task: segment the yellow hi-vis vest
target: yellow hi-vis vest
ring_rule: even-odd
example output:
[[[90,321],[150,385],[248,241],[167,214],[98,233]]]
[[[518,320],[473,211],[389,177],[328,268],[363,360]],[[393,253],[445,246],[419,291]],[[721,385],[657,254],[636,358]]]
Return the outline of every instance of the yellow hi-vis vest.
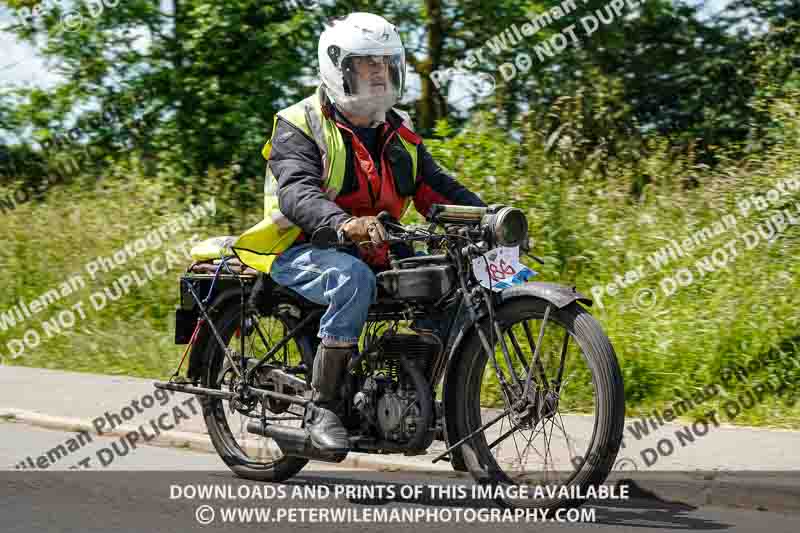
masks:
[[[320,86],[314,94],[298,103],[280,111],[276,115],[273,127],[273,134],[262,150],[263,157],[269,162],[278,116],[297,127],[315,141],[321,153],[324,172],[323,191],[332,202],[337,197],[343,185],[347,153],[341,132],[333,119],[326,118],[322,111],[322,89]],[[265,219],[238,237],[230,248],[244,264],[262,272],[268,273],[276,257],[292,245],[302,231],[280,211],[277,193],[277,181],[267,164],[265,184]],[[413,176],[417,177],[418,153],[417,146],[399,136],[399,138],[411,157],[413,165]],[[401,111],[395,110],[403,117],[406,127],[411,128],[409,116]],[[411,198],[406,196],[402,212],[405,214],[411,202]]]

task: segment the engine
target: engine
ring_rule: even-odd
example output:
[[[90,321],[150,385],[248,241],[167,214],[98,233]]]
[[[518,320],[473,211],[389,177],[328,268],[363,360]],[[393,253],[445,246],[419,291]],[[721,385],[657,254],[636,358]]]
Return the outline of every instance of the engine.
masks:
[[[427,334],[401,334],[389,331],[369,344],[365,354],[370,372],[364,380],[360,391],[355,394],[353,403],[368,425],[382,439],[401,444],[425,441],[435,416],[432,391],[428,378],[441,353],[441,344],[437,337]]]
[[[421,413],[417,403],[415,390],[402,387],[398,387],[396,383],[381,377],[377,378],[367,378],[361,391],[357,393],[354,399],[354,405],[377,431],[380,437],[386,440],[396,442],[406,442],[412,439],[417,431],[417,424],[421,422]]]

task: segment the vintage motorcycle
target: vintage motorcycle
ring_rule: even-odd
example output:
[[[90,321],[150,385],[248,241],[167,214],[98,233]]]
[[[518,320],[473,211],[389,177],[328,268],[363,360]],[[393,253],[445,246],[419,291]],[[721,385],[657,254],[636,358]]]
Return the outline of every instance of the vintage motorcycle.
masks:
[[[349,362],[341,417],[350,435],[351,453],[420,455],[437,453],[432,462],[448,461],[455,470],[469,472],[480,484],[577,486],[581,491],[604,482],[614,463],[622,439],[624,416],[623,380],[612,345],[598,323],[583,306],[592,302],[572,287],[528,280],[536,273],[519,263],[519,251],[529,252],[528,223],[522,210],[506,206],[475,207],[434,205],[425,225],[403,226],[380,214],[389,235],[391,268],[377,273],[378,297],[371,307],[358,352]],[[311,460],[342,462],[347,454],[324,454],[312,447],[303,426],[304,407],[309,401],[319,319],[324,309],[223,253],[218,259],[195,264],[181,279],[181,301],[176,320],[176,344],[189,344],[173,378],[155,387],[198,395],[202,400],[209,435],[220,457],[237,475],[254,480],[281,482],[298,473]],[[502,500],[503,505],[553,508],[578,505],[585,501],[560,495],[549,498]],[[311,239],[314,246],[352,246],[331,230],[318,230]],[[403,256],[396,249],[425,248]],[[180,371],[188,353],[189,363],[185,376]]]

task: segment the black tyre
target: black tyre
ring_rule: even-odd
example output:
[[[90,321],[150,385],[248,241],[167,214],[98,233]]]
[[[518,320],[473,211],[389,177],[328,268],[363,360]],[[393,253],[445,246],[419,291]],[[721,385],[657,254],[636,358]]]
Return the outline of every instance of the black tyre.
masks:
[[[273,439],[247,432],[246,427],[248,422],[259,419],[262,414],[277,418],[269,421],[293,427],[302,427],[303,407],[281,402],[265,405],[259,402],[254,406],[238,406],[228,400],[213,398],[203,398],[204,416],[210,438],[218,454],[232,471],[241,477],[258,481],[281,482],[297,474],[307,463],[308,459],[284,455]],[[251,325],[246,333],[246,351],[249,367],[264,356],[299,320],[299,311],[288,306],[278,311],[277,316],[262,317],[254,312],[247,315]],[[202,386],[215,389],[231,390],[236,386],[237,378],[218,343],[211,334],[203,336],[206,340],[206,360],[208,364]],[[302,365],[309,370],[304,379],[309,384],[315,347],[313,338],[307,334],[293,338],[283,349],[277,352],[271,362],[277,367],[298,367]],[[241,309],[237,297],[218,312],[215,323],[221,336],[231,349],[240,352],[240,319]]]
[[[499,498],[498,503],[515,507],[557,508],[581,505],[586,499],[564,497],[554,493],[551,499],[541,488],[579,487],[583,495],[590,487],[602,484],[612,468],[621,442],[624,423],[624,394],[621,373],[610,341],[594,318],[576,303],[559,309],[538,298],[524,297],[511,301],[496,310],[495,317],[509,356],[503,353],[500,334],[496,330],[493,338],[497,368],[484,349],[475,330],[466,340],[457,373],[455,392],[460,400],[454,416],[460,439],[501,415],[509,407],[516,403],[517,408],[461,446],[464,460],[473,477],[480,483],[505,486],[505,493],[512,485],[523,486],[529,497]],[[518,391],[517,402],[500,387],[501,376]],[[537,360],[533,359],[545,312],[550,307]],[[527,382],[527,368],[533,368],[527,395],[522,394]],[[485,319],[482,326],[488,337],[490,324]],[[561,445],[567,450],[553,451],[552,445]],[[533,462],[524,452],[534,456]]]

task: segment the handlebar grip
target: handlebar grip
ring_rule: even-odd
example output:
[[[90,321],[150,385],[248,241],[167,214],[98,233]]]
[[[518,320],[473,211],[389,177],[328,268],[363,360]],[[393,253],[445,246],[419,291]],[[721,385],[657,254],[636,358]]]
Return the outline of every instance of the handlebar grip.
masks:
[[[391,215],[388,211],[384,210],[379,213],[376,217],[378,221],[384,224],[387,222],[392,222],[393,219]]]
[[[346,247],[356,244],[347,237],[342,230],[337,231],[329,226],[317,228],[312,235],[311,242],[312,246],[320,248],[331,248],[339,246]],[[381,224],[392,224],[396,225],[396,222],[390,213],[384,210],[379,213],[376,217]],[[396,239],[388,238],[383,242],[405,242],[401,239]]]
[[[335,229],[325,226],[327,227],[321,227],[314,231],[311,240],[312,246],[320,248],[330,248],[341,244],[340,236]]]

